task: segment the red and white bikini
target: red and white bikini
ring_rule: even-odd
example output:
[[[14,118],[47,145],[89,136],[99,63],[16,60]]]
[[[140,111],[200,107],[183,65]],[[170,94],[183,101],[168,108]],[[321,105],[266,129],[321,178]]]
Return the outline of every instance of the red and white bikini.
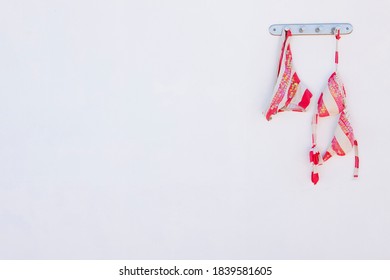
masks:
[[[309,154],[312,167],[311,179],[314,184],[318,183],[319,177],[318,167],[334,155],[343,156],[354,148],[355,154],[355,162],[354,177],[358,177],[359,162],[358,151],[358,144],[351,126],[347,109],[346,98],[346,91],[337,71],[338,59],[338,42],[340,38],[340,31],[336,30],[335,34],[336,40],[336,44],[335,61],[336,69],[329,78],[327,85],[320,95],[312,122],[312,147]],[[290,46],[291,32],[287,29],[283,35],[282,53],[279,62],[277,81],[275,86],[272,100],[266,115],[266,120],[271,120],[272,116],[280,112],[287,111],[296,111],[301,112],[306,111],[311,99],[312,94],[300,80],[293,66],[291,50]],[[338,122],[333,138],[329,147],[322,157],[317,147],[317,138],[316,134],[318,122],[320,118],[339,115]]]
[[[283,43],[280,57],[276,84],[274,88],[273,97],[269,108],[266,114],[266,119],[271,120],[272,116],[280,112],[287,111],[296,111],[301,112],[305,111],[309,104],[312,96],[312,94],[301,81],[293,65],[292,53],[291,52],[290,41],[292,36],[290,30],[286,30],[282,35]]]

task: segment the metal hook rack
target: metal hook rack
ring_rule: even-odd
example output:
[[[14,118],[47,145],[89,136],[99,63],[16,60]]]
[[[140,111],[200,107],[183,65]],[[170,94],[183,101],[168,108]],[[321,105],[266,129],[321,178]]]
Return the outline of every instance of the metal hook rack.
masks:
[[[353,26],[349,23],[316,23],[312,24],[274,24],[269,27],[270,34],[277,36],[281,36],[284,30],[289,29],[292,35],[333,35],[336,29],[339,29],[341,35],[345,35],[350,34],[353,30]]]

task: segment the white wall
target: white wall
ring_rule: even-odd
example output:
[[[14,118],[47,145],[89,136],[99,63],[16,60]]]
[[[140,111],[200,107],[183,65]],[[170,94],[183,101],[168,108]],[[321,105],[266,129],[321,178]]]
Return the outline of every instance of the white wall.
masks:
[[[390,6],[389,1],[281,1],[31,1],[0,1],[0,258],[27,258],[234,259],[377,259],[390,258],[389,126],[388,122],[390,45],[388,13]],[[361,179],[352,181],[353,154],[331,160],[322,168],[320,184],[311,186],[307,152],[310,147],[310,120],[313,110],[305,114],[283,113],[268,123],[261,114],[269,102],[274,81],[280,38],[268,35],[270,23],[349,22],[354,25],[354,32],[340,40],[340,70],[347,89],[353,126],[360,145]],[[329,36],[293,37],[292,45],[295,62],[301,77],[318,96],[333,68],[334,37]],[[329,120],[321,122],[322,148],[326,146],[333,123]]]

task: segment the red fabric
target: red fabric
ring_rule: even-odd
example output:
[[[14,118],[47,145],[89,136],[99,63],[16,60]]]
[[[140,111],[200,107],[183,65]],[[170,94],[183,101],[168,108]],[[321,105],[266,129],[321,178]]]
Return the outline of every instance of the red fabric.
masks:
[[[323,101],[323,93],[321,93],[321,94],[318,101],[318,106],[317,110],[319,115],[322,117],[330,116],[330,115]],[[318,123],[318,120],[317,121]]]
[[[315,152],[317,153],[312,153],[312,161],[314,165],[318,165],[319,161],[319,156],[320,156],[319,152]]]
[[[317,184],[317,183],[319,180],[319,174],[317,173],[312,172],[311,177],[312,182],[315,184]]]
[[[307,89],[306,89],[303,95],[302,99],[299,103],[298,105],[303,108],[306,109],[309,104],[310,104],[310,100],[312,96],[312,93]]]
[[[327,151],[323,157],[324,162],[325,161],[332,157],[332,155]]]

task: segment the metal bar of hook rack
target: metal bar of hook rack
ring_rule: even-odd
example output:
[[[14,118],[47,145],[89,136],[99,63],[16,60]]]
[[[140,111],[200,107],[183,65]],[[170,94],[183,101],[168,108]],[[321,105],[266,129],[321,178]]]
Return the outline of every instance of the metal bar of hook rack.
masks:
[[[269,27],[270,34],[277,36],[281,36],[284,30],[289,29],[292,35],[331,35],[335,34],[335,29],[339,29],[341,35],[345,35],[350,34],[353,30],[353,26],[349,23],[312,23],[310,24],[274,24]]]

